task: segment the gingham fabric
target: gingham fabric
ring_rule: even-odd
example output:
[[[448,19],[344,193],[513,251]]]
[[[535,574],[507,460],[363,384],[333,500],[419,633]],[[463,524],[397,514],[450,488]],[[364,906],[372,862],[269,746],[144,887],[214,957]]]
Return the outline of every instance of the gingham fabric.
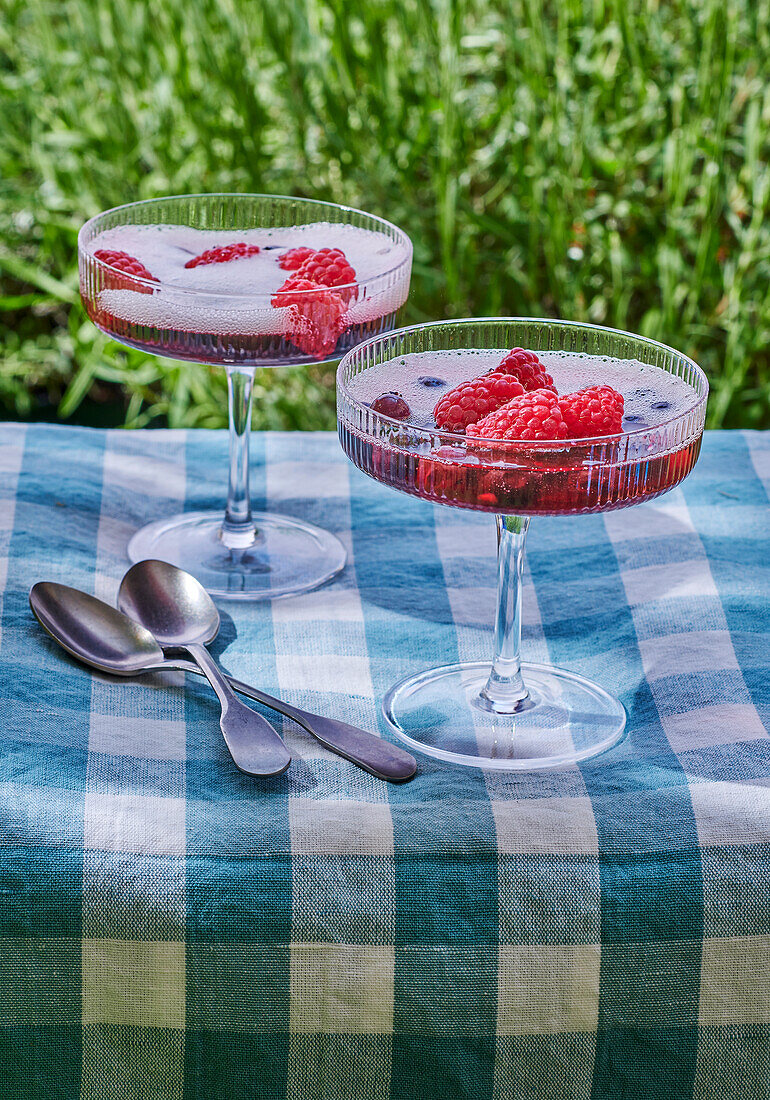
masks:
[[[51,1100],[637,1100],[759,1100],[770,1096],[770,705],[767,599],[770,591],[770,436],[711,433],[694,475],[681,488],[647,505],[601,516],[537,520],[530,531],[524,613],[525,655],[591,676],[619,695],[629,712],[628,737],[600,760],[548,773],[515,775],[454,767],[424,757],[411,784],[387,786],[326,751],[287,720],[283,728],[294,762],[279,779],[258,781],[239,774],[224,751],[213,696],[201,682],[117,681],[93,674],[65,658],[31,618],[26,593],[36,579],[60,580],[114,601],[131,531],[147,520],[222,503],[227,445],[224,433],[120,432],[14,425],[0,429],[0,696],[0,1095]],[[346,461],[333,434],[253,435],[255,504],[313,520],[338,533],[351,554],[346,572],[326,589],[270,605],[229,604],[215,651],[231,672],[301,705],[377,730],[379,698],[396,679],[430,665],[488,656],[494,607],[495,537],[493,520],[402,496],[365,478]]]

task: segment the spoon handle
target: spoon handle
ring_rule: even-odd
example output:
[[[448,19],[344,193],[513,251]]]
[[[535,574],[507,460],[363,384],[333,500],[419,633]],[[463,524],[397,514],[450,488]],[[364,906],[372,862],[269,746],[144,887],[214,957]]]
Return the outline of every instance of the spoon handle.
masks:
[[[291,758],[283,742],[271,725],[264,717],[241,702],[235,695],[230,685],[204,646],[197,644],[190,644],[184,647],[211,684],[221,703],[220,726],[229,751],[237,767],[245,773],[254,776],[272,776],[281,774],[288,767]]]
[[[291,718],[329,749],[379,778],[391,782],[403,782],[412,778],[417,771],[417,762],[413,756],[399,747],[364,730],[343,722],[307,712],[264,693],[248,684],[227,675],[230,685],[237,691]]]

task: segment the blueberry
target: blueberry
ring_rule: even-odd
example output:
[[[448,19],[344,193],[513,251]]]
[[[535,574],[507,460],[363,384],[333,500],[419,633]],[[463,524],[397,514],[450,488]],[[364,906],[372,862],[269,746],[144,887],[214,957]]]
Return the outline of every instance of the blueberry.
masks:
[[[428,376],[418,376],[417,382],[427,387],[446,386],[446,381],[436,377]]]
[[[630,425],[632,430],[648,429],[649,425],[648,422],[638,414],[630,414],[625,416],[623,420],[624,425]]]
[[[372,410],[394,419],[401,420],[406,420],[410,415],[411,410],[408,404],[401,395],[393,391],[379,395],[371,404]]]
[[[659,410],[662,410],[670,408],[670,402],[664,401],[660,401],[652,403],[651,408]]]

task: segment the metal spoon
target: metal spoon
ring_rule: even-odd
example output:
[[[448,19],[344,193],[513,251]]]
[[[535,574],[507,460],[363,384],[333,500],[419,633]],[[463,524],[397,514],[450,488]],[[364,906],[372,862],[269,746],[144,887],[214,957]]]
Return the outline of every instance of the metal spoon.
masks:
[[[184,647],[204,670],[192,646],[185,639],[197,640],[205,634],[207,640],[212,640],[219,628],[219,616],[211,598],[197,579],[177,566],[158,560],[150,559],[135,563],[122,578],[118,593],[118,605],[120,610],[147,628],[162,646],[171,648]],[[302,712],[273,700],[270,704],[296,720],[321,741],[341,754],[379,775],[377,768],[389,772],[381,777],[398,781],[413,776],[417,766],[414,757],[404,751],[344,723],[332,723],[317,716],[306,716]],[[338,738],[333,745],[323,734],[323,728],[334,725]],[[267,698],[254,691],[252,696],[262,701]],[[360,755],[361,750],[368,754],[365,762]],[[306,717],[312,718],[312,729],[305,720]]]
[[[105,603],[77,589],[51,582],[41,582],[32,587],[29,598],[32,611],[45,630],[70,654],[93,667],[122,676],[132,676],[140,673],[179,667],[167,661],[158,642],[148,630]],[[237,767],[247,774],[255,776],[274,776],[286,771],[291,759],[283,742],[267,720],[235,699],[236,706],[248,714],[232,720],[232,709],[223,710],[221,725],[227,746]]]
[[[101,671],[126,676],[135,676],[146,672],[180,670],[201,675],[200,669],[190,661],[166,658],[149,632],[107,604],[79,590],[51,582],[35,584],[30,594],[31,607],[44,629],[73,657]],[[229,677],[229,682],[235,690],[292,719],[327,748],[381,779],[392,782],[402,782],[413,778],[417,766],[414,757],[402,749],[368,732],[344,722],[309,713],[264,693],[249,685]]]
[[[279,774],[287,768],[291,758],[282,740],[267,720],[239,700],[205,646],[216,638],[220,627],[219,614],[209,594],[193,576],[165,562],[150,559],[134,564],[124,577],[118,592],[118,609],[147,629],[161,647],[172,647],[185,651],[206,677],[217,695],[221,704],[220,727],[231,754],[239,768],[241,759],[250,764],[253,760],[267,769],[260,774]],[[252,774],[251,768],[241,768]]]

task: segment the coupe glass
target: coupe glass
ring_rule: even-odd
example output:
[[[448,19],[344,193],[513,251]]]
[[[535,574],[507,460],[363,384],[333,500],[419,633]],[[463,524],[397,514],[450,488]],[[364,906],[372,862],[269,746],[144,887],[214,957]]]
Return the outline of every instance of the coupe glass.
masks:
[[[130,561],[156,557],[192,572],[214,596],[254,599],[276,598],[311,590],[343,569],[347,553],[337,538],[318,527],[287,516],[251,512],[249,494],[249,436],[253,380],[256,368],[334,361],[365,338],[392,329],[408,294],[412,251],[408,236],[387,221],[351,208],[301,198],[245,194],[212,194],[162,198],[121,206],[98,215],[83,225],[78,239],[81,293],[89,317],[100,329],[121,343],[165,357],[225,366],[228,379],[230,442],[229,485],[225,512],[191,512],[154,522],[138,531],[127,546]],[[329,289],[303,290],[288,305],[274,306],[275,287],[250,284],[249,263],[237,259],[212,273],[219,283],[214,289],[202,289],[184,268],[184,260],[208,249],[236,243],[251,231],[268,230],[269,246],[261,236],[263,253],[302,245],[296,230],[321,223],[324,228],[306,244],[339,246],[340,237],[354,228],[371,232],[371,252],[365,243],[365,276],[334,290],[345,307],[331,341],[305,352],[289,338],[298,313],[312,324],[323,312]],[[104,249],[125,251],[134,230],[144,235],[154,227],[176,235],[179,272],[164,262],[164,277],[148,279],[93,253]],[[191,230],[208,231],[185,251],[183,232]],[[279,281],[292,273],[275,268]]]
[[[383,701],[384,716],[395,734],[412,748],[456,763],[506,770],[558,767],[596,755],[620,740],[627,716],[621,703],[600,686],[574,672],[520,661],[522,576],[526,535],[532,515],[566,515],[599,512],[640,503],[673,488],[691,471],[698,456],[705,417],[708,386],[704,373],[687,357],[652,340],[595,326],[554,320],[492,318],[424,324],[370,339],[344,356],[337,374],[339,435],[345,452],[358,468],[382,483],[432,502],[495,514],[498,534],[498,601],[492,662],[465,662],[416,673],[391,688]],[[489,441],[470,445],[465,436],[403,422],[375,412],[361,396],[366,390],[364,372],[378,367],[378,389],[399,391],[399,359],[413,353],[468,350],[499,351],[500,359],[514,346],[541,352],[564,352],[606,357],[617,370],[628,371],[629,389],[635,380],[633,361],[659,368],[688,384],[678,416],[665,422],[609,437],[571,441]],[[389,387],[387,365],[395,360]]]

